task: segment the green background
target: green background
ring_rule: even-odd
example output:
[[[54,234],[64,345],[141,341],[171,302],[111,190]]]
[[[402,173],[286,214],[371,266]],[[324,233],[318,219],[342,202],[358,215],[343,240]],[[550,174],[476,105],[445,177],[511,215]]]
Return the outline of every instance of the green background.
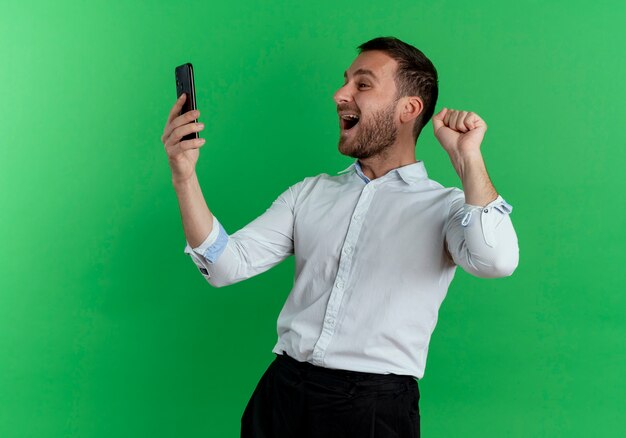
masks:
[[[188,61],[195,66],[198,104],[206,127],[197,172],[209,206],[231,234],[262,213],[286,187],[308,176],[341,171],[354,160],[337,152],[339,132],[333,93],[343,84],[343,74],[357,55],[356,45],[378,36],[395,36],[423,50],[439,70],[440,92],[436,113],[444,106],[477,112],[490,126],[481,148],[495,188],[514,208],[511,217],[519,238],[520,264],[511,278],[479,279],[458,268],[431,341],[425,376],[420,382],[422,431],[424,437],[626,437],[624,242],[625,77],[626,2],[479,1],[313,2],[96,2],[4,2],[0,19],[0,120],[0,437],[238,437],[241,414],[257,382],[275,355],[276,319],[293,283],[293,256],[261,276],[219,290],[208,285],[184,250],[185,239],[161,135],[175,98],[174,67]],[[424,161],[430,177],[444,185],[462,187],[429,122],[417,144],[417,158]]]

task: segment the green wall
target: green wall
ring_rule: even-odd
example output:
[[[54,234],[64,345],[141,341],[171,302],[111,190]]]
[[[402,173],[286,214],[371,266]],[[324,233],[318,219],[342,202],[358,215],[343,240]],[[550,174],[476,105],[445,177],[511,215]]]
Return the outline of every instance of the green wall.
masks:
[[[193,62],[206,143],[201,152],[197,171],[209,206],[231,233],[261,214],[287,186],[313,174],[338,172],[353,161],[337,152],[338,126],[333,95],[356,54],[356,45],[375,37],[393,35],[422,49],[440,72],[440,97],[435,112],[444,107],[476,111],[490,126],[481,149],[495,187],[514,208],[511,217],[519,237],[520,263],[512,278],[477,279],[458,268],[433,335],[421,391],[422,434],[427,437],[626,437],[625,319],[624,230],[625,90],[626,2],[520,1],[274,2],[76,2],[3,2],[0,17],[0,347],[0,437],[236,437],[241,414],[262,373],[274,357],[276,319],[293,282],[293,258],[250,280],[217,290],[208,285],[184,250],[185,239],[161,136],[168,112],[175,100],[174,66]],[[425,161],[430,177],[449,187],[462,185],[429,122],[417,144],[417,158]]]

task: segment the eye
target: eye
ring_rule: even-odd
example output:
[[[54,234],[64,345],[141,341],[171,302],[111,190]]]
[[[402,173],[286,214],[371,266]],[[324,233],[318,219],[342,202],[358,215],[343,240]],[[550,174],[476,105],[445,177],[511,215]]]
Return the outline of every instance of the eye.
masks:
[[[358,85],[359,87],[363,86],[368,87],[370,86],[364,83],[359,83]],[[342,87],[346,86],[347,82],[346,82],[342,84]]]

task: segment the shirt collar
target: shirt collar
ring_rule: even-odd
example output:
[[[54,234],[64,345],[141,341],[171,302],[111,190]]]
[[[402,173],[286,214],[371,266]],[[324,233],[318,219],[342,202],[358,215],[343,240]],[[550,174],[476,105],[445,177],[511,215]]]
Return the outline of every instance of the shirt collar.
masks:
[[[399,167],[391,170],[389,173],[399,177],[407,184],[418,182],[419,180],[428,178],[424,163],[421,159],[417,162]],[[337,173],[342,174],[352,170],[362,179],[367,183],[370,181],[368,177],[363,174],[360,164],[357,159],[345,169]]]

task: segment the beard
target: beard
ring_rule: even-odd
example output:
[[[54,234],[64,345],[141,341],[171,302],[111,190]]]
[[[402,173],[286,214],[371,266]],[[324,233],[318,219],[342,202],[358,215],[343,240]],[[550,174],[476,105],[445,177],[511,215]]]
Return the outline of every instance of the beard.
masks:
[[[351,129],[356,131],[345,134],[340,134],[338,148],[341,154],[359,159],[364,159],[379,155],[384,155],[395,142],[398,135],[398,128],[395,126],[393,118],[397,99],[391,103],[391,104],[375,113],[366,119],[361,118],[356,126]]]

